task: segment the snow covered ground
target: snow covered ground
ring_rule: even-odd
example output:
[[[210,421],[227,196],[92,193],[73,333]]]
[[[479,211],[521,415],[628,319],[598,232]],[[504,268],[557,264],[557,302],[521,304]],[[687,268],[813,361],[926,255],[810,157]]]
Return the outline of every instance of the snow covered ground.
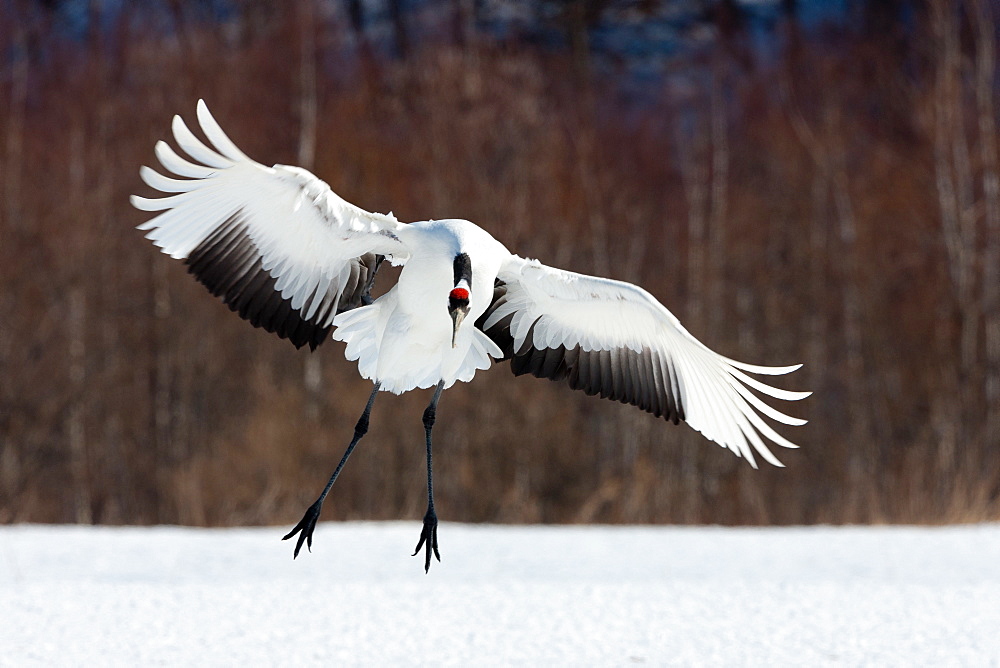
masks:
[[[748,529],[652,527],[512,527],[441,524],[442,559],[424,576],[421,557],[409,557],[419,534],[418,522],[402,523],[325,523],[318,526],[313,553],[291,560],[292,544],[278,540],[287,527],[220,530],[180,528],[103,528],[48,526],[0,526],[0,666],[41,665],[636,665],[1000,665],[1000,525],[929,528],[838,528]]]

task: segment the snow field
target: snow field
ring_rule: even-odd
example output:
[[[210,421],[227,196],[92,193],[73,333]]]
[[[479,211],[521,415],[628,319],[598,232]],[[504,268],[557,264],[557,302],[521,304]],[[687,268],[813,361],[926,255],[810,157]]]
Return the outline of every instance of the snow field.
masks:
[[[279,540],[285,527],[234,529],[69,527],[21,525],[0,527],[0,665],[482,665],[879,665],[1000,666],[1000,525],[923,528],[900,527],[728,528],[706,527],[527,527],[442,524],[439,531],[443,561],[424,576],[421,557],[409,557],[419,535],[419,522],[323,523],[318,527],[312,552],[291,560],[292,544]]]

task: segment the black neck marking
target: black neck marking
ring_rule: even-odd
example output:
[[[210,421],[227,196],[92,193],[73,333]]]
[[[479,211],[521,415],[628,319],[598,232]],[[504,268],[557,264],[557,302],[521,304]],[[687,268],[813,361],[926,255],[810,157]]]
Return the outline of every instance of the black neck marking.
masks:
[[[460,253],[455,256],[453,267],[454,267],[454,285],[458,285],[459,282],[464,279],[468,283],[470,290],[472,287],[472,269],[470,257],[465,253]]]

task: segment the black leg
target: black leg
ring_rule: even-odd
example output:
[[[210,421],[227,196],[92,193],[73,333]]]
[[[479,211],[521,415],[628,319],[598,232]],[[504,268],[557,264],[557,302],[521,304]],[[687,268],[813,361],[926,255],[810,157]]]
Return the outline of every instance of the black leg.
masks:
[[[431,400],[423,415],[423,424],[425,429],[426,443],[427,469],[428,507],[423,520],[423,527],[421,535],[413,556],[418,554],[422,546],[425,546],[425,574],[429,571],[432,550],[436,559],[440,562],[440,557],[438,549],[437,530],[438,521],[434,508],[432,470],[432,431],[435,420],[437,405],[443,390],[444,381],[440,381]]]
[[[287,540],[300,532],[296,545],[293,558],[297,557],[304,541],[311,552],[312,535],[319,517],[323,503],[349,457],[355,447],[368,430],[370,413],[375,399],[380,387],[380,382],[376,382],[363,413],[356,424],[353,438],[319,498],[309,507],[300,521],[282,540]]]

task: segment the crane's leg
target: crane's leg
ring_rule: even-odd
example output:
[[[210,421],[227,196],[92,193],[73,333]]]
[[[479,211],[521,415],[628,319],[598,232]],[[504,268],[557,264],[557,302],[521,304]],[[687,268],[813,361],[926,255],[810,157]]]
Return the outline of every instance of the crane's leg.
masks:
[[[296,545],[293,558],[297,557],[304,541],[311,552],[312,535],[319,517],[323,503],[353,450],[368,430],[370,413],[375,399],[380,387],[380,382],[376,381],[363,413],[356,424],[353,438],[319,498],[309,507],[300,521],[282,540],[287,540],[300,532]]]
[[[432,431],[436,415],[436,408],[444,387],[444,380],[437,385],[433,396],[423,415],[423,424],[425,429],[427,466],[428,507],[423,520],[423,527],[420,539],[412,556],[416,556],[425,544],[425,573],[429,572],[432,550],[436,559],[440,562],[440,557],[438,549],[437,530],[438,520],[434,508],[432,470]]]

